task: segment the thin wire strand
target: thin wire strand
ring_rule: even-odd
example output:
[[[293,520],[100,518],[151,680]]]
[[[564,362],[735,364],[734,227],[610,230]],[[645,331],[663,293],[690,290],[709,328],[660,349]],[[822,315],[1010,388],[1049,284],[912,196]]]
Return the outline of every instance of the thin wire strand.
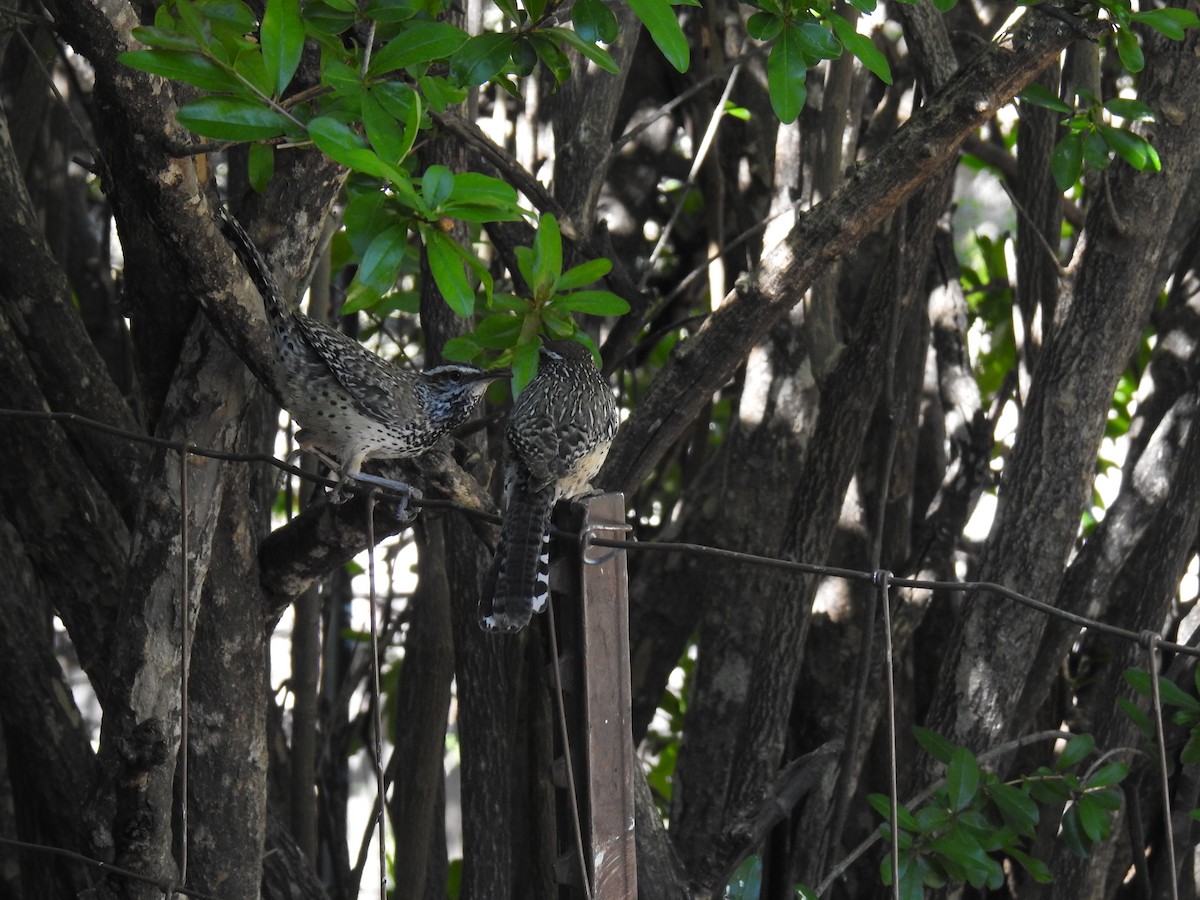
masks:
[[[210,894],[165,880],[158,879],[62,848],[46,845],[27,842],[0,836],[0,844],[43,854],[58,856],[95,868],[100,871],[150,885],[162,891],[165,897],[181,894],[193,900],[223,900],[218,895]]]
[[[1155,631],[1136,632],[1070,612],[993,582],[962,582],[889,577],[885,580],[892,586],[924,590],[996,595],[1071,624],[1147,647],[1150,659],[1159,751],[1160,788],[1163,792],[1170,866],[1174,874],[1175,862],[1161,703],[1157,679],[1158,649],[1200,659],[1200,649],[1165,640]],[[750,565],[855,581],[877,581],[881,573],[813,564],[682,542],[652,542],[588,536],[585,544],[601,547],[652,552],[675,552],[709,556]],[[333,486],[336,482],[309,474],[270,455],[235,453],[197,447],[186,442],[164,439],[122,429],[73,413],[0,409],[0,418],[48,421],[77,424],[112,435],[190,455],[232,461],[266,463],[300,478]],[[369,566],[370,579],[376,732],[376,765],[379,784],[379,809],[381,886],[386,900],[386,854],[383,817],[385,784],[382,762],[382,740],[373,554]],[[133,873],[64,849],[24,843],[0,837],[1,843],[64,856],[171,891],[176,890],[170,883]],[[822,893],[875,840],[875,836],[856,849],[827,876],[818,892]],[[494,520],[492,515],[448,501],[408,499],[412,505],[454,508],[466,514]],[[368,546],[374,547],[373,508],[376,498],[392,499],[392,494],[372,485],[368,492]],[[895,779],[895,718],[893,685],[888,684],[890,757]],[[890,637],[890,605],[884,602],[888,636],[886,647],[889,683],[893,679]],[[980,754],[981,761],[1012,746],[1022,746],[1039,733]],[[578,849],[583,852],[577,807],[575,812]],[[177,889],[201,900],[212,895]],[[561,705],[561,682],[556,663],[555,676]],[[570,754],[566,753],[566,764],[572,785]],[[560,707],[560,721],[565,731],[565,713]],[[572,535],[583,545],[584,535]],[[1172,876],[1173,897],[1178,895]],[[186,489],[181,481],[181,500]]]
[[[643,542],[619,539],[592,538],[590,543],[596,546],[652,552],[679,552],[710,556],[764,567],[856,581],[872,582],[877,575],[873,572],[800,562],[683,542]],[[978,581],[947,581],[892,577],[891,586],[933,591],[961,592],[968,594],[991,593],[1073,624],[1141,645],[1145,644],[1145,634],[1136,632],[1063,610],[994,582]],[[1179,654],[1200,658],[1200,647],[1191,647],[1163,639],[1156,635],[1157,647]]]
[[[897,760],[898,748],[894,670],[889,586],[891,579],[891,572],[882,571],[878,580],[880,601],[884,625],[885,676],[887,712],[888,765],[889,782],[891,839],[893,897],[900,898],[899,839],[899,804]]]
[[[201,457],[233,462],[262,463],[302,480],[329,488],[336,488],[340,482],[305,470],[269,454],[226,451],[202,447],[183,441],[157,437],[111,425],[76,413],[23,410],[0,408],[0,418],[75,424],[106,434],[126,438],[133,442]],[[348,486],[353,491],[377,490],[379,499],[398,502],[404,501],[414,507],[453,510],[497,524],[501,522],[501,516],[449,500],[434,498],[418,498],[401,489],[389,490],[381,488],[374,483],[370,487],[356,483]]]
[[[1162,704],[1159,681],[1158,645],[1159,645],[1157,633],[1147,632],[1144,637],[1147,650],[1157,744],[1157,759],[1162,797],[1166,847],[1171,876],[1169,880],[1172,900],[1179,900],[1178,887],[1178,871],[1175,852],[1169,782],[1169,770],[1165,747],[1165,733]]]
[[[548,626],[551,653],[553,657],[551,668],[554,674],[555,700],[562,744],[569,805],[583,889],[586,900],[592,900],[594,895],[586,863],[586,857],[582,833],[582,827],[573,769],[560,666],[561,660],[558,647],[553,603],[547,603]]]
[[[379,637],[375,572],[374,508],[378,491],[374,489],[368,492],[366,514],[370,624],[372,663],[372,696],[376,778],[378,796],[376,810],[377,819],[380,890],[381,900],[387,900],[387,868],[385,834],[385,803],[386,787],[383,757],[383,737]]]

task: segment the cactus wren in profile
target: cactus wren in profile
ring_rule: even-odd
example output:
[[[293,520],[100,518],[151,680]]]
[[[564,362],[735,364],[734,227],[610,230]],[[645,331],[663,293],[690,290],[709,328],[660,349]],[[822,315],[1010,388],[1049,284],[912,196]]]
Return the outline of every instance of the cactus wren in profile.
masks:
[[[507,377],[508,370],[484,370],[474,366],[444,365],[421,372],[404,371],[340,332],[289,307],[261,254],[237,221],[221,207],[217,217],[222,230],[262,296],[274,340],[275,362],[273,393],[302,429],[296,436],[302,449],[318,454],[346,480],[354,479],[366,459],[414,457],[431,448],[441,437],[464,422],[491,381]]]
[[[613,394],[596,367],[589,349],[573,341],[550,341],[541,348],[538,373],[517,399],[506,433],[511,454],[506,475],[507,502],[497,553],[480,607],[481,625],[487,631],[515,632],[527,625],[533,613],[544,610],[548,595],[548,558],[550,518],[555,502],[589,492],[591,479],[599,471],[619,426],[618,412]]]

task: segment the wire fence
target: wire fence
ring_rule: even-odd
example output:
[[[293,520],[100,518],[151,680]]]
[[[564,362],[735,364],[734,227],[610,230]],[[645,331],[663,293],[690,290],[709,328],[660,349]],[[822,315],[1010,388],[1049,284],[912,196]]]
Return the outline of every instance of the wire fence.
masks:
[[[686,554],[716,558],[733,563],[864,583],[873,586],[883,600],[885,663],[890,673],[892,665],[891,639],[887,600],[891,587],[938,592],[958,592],[968,595],[989,595],[1012,602],[1072,625],[1138,645],[1146,652],[1151,688],[1151,703],[1158,748],[1157,765],[1164,809],[1165,840],[1171,871],[1176,871],[1171,805],[1168,782],[1170,767],[1165,751],[1163,705],[1157,677],[1161,650],[1200,659],[1200,648],[1169,641],[1156,629],[1135,631],[1067,611],[997,583],[982,581],[953,581],[900,577],[885,569],[864,570],[802,562],[693,543],[600,537],[593,528],[559,536],[576,540],[583,565],[600,564],[617,552]],[[77,426],[183,454],[225,461],[269,465],[286,474],[324,487],[335,487],[339,482],[303,469],[270,454],[223,451],[127,430],[74,413],[0,409],[0,419],[28,420]],[[371,501],[379,500],[406,503],[412,507],[451,510],[497,523],[496,514],[448,500],[412,496],[406,485],[369,475],[364,483],[351,486],[353,491],[367,493]],[[50,854],[159,887],[166,899],[179,894],[208,900],[220,898],[169,881],[145,876],[66,849],[24,842],[0,836],[0,844]],[[1029,735],[980,753],[979,761],[1000,756],[1031,741],[1072,737],[1069,731],[1051,731]],[[878,830],[834,866],[818,889],[818,896],[881,836]],[[891,786],[893,861],[897,855],[899,798],[894,777]],[[383,804],[382,766],[378,767],[380,775],[379,826],[382,830]],[[933,784],[910,802],[921,802],[938,788]],[[894,710],[894,688],[888,680],[889,710]],[[590,548],[602,548],[609,553],[591,557]],[[1178,885],[1171,878],[1172,896],[1178,897]],[[377,762],[382,760],[382,750],[377,745]],[[372,729],[379,739],[379,722]],[[899,891],[899,882],[893,881],[893,891]],[[379,691],[377,674],[374,690]]]

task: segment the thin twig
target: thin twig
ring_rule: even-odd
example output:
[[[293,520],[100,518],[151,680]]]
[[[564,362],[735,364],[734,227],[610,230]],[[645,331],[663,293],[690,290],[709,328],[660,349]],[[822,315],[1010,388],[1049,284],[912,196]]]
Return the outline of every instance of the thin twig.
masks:
[[[186,882],[188,859],[189,806],[188,802],[189,780],[188,724],[190,707],[188,683],[190,663],[190,615],[188,555],[189,549],[187,473],[189,454],[180,452],[180,583],[181,672],[180,677],[181,718],[180,769],[180,847],[179,878],[181,882]]]
[[[715,137],[717,129],[724,115],[724,109],[742,68],[740,62],[731,69],[722,94],[713,110],[704,134],[698,147],[686,180],[680,189],[678,200],[647,261],[644,272],[638,286],[639,291],[643,291],[658,259],[665,248],[686,202],[689,189],[693,186],[706,159]]]
[[[381,689],[380,656],[375,569],[374,510],[378,489],[373,489],[367,495],[366,520],[367,538],[370,630],[372,661],[372,696],[377,792],[376,814],[377,818],[380,889],[381,900],[387,900],[387,867],[385,833],[385,803],[386,787],[383,757],[383,735]]]
[[[1027,223],[1049,258],[1060,280],[1067,278],[1069,274],[1059,259],[1056,252],[1046,237],[1036,225],[1034,221],[1015,193],[1009,186],[1006,179],[999,179],[1000,185],[1013,204],[1018,213]]]

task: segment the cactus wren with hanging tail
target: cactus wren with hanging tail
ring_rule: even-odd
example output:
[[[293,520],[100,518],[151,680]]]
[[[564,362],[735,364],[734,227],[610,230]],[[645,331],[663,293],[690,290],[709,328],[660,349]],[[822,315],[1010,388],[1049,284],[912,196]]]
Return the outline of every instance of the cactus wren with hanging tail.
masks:
[[[488,631],[515,632],[527,625],[533,613],[544,610],[549,594],[548,571],[549,526],[553,506],[560,500],[590,492],[590,481],[600,469],[619,426],[618,412],[614,398],[587,348],[573,341],[550,341],[541,348],[538,372],[517,400],[506,432],[511,455],[506,472],[507,505],[495,560],[480,605],[481,626]]]
[[[302,429],[296,437],[302,449],[315,453],[336,470],[343,483],[354,480],[365,460],[418,456],[432,446],[444,435],[465,422],[490,382],[509,376],[508,369],[487,370],[467,365],[442,365],[419,373],[400,369],[342,333],[289,307],[266,263],[240,224],[224,208],[218,208],[217,218],[223,232],[262,296],[274,343],[275,367],[273,393]],[[334,499],[343,499],[340,486]]]

